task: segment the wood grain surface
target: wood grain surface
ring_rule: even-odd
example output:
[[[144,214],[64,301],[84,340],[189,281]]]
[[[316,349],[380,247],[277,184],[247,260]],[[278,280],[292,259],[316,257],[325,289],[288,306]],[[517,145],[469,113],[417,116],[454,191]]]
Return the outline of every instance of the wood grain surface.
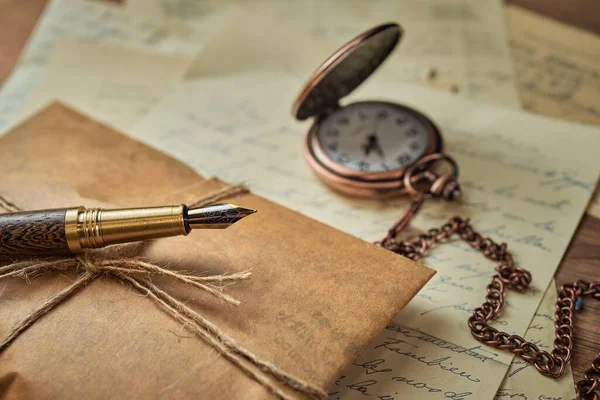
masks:
[[[50,210],[29,211],[5,214],[0,214],[0,259],[9,259],[32,255],[46,256],[51,255],[70,254],[65,234],[65,216],[67,209],[54,209]]]
[[[32,0],[0,0],[0,83],[4,81],[16,63],[19,55],[39,17],[45,5],[46,1]]]
[[[16,62],[19,54],[45,5],[46,0],[0,0],[0,83],[5,79]],[[558,285],[580,279],[600,281],[600,220],[585,215],[556,275]],[[577,26],[600,35],[600,1],[592,0],[551,1],[547,0],[507,0],[510,4],[515,4],[568,24]],[[572,363],[575,381],[581,379],[590,362],[600,352],[600,302],[585,298],[584,310],[578,312],[575,321],[575,348]]]
[[[600,281],[600,220],[586,215],[581,222],[575,235],[556,274],[556,278],[558,289],[562,284],[571,283],[581,279],[589,281]],[[584,298],[584,306],[582,310],[576,312],[574,323],[574,339],[575,343],[572,361],[572,368],[575,381],[582,379],[585,372],[590,366],[591,361],[600,354],[600,301],[589,298]]]

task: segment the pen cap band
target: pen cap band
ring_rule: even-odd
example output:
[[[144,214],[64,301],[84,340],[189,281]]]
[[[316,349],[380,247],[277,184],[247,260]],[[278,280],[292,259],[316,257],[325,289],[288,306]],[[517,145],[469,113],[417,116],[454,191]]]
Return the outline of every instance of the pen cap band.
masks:
[[[69,209],[65,216],[65,232],[69,249],[73,252],[79,252],[87,248],[99,248],[107,245],[146,240],[163,237],[184,235],[188,233],[185,227],[183,215],[184,205],[172,205],[170,206],[119,209],[86,208]]]
[[[81,206],[79,207],[66,209],[64,225],[65,229],[65,235],[66,239],[69,249],[72,253],[77,253],[83,251],[79,240],[78,227],[77,222],[79,214],[85,211],[85,207]]]

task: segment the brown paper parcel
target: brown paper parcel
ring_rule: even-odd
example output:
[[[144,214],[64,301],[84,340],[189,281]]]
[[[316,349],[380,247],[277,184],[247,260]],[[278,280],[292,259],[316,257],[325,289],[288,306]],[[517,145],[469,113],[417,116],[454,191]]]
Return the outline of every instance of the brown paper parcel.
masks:
[[[155,276],[151,280],[201,314],[259,357],[324,390],[332,385],[349,362],[393,318],[434,274],[430,269],[324,225],[252,194],[244,194],[230,201],[260,212],[225,230],[193,231],[189,236],[157,240],[146,246],[142,256],[168,268],[212,275],[252,270],[252,279],[226,287],[224,291],[242,303],[236,307],[190,287]],[[111,277],[102,277],[83,287],[24,332],[0,356],[0,399],[156,398],[272,398],[268,391],[241,371],[134,288]],[[94,121],[56,102],[0,138],[0,193],[26,210],[84,205],[90,207],[111,205],[129,207],[192,202],[220,188],[225,183],[204,179],[182,163]],[[0,337],[50,297],[73,282],[75,275],[50,272],[29,281],[11,278],[0,281]]]

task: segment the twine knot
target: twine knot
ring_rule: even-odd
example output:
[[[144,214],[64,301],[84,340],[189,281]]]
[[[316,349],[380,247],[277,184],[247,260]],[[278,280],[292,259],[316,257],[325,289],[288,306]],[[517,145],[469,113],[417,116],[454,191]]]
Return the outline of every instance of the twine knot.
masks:
[[[98,268],[94,263],[89,254],[85,254],[81,256],[77,256],[75,259],[80,263],[79,267],[81,268],[88,273],[93,276],[99,273],[99,269]]]

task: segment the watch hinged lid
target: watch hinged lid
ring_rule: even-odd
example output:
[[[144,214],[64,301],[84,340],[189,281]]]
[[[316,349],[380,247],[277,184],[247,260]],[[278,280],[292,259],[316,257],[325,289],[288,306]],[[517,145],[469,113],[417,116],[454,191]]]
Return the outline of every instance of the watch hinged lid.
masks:
[[[292,114],[299,120],[303,120],[336,106],[340,98],[344,97],[355,89],[374,72],[389,55],[398,43],[402,33],[402,29],[397,23],[387,23],[368,30],[347,43],[324,62],[311,76],[294,103]]]

